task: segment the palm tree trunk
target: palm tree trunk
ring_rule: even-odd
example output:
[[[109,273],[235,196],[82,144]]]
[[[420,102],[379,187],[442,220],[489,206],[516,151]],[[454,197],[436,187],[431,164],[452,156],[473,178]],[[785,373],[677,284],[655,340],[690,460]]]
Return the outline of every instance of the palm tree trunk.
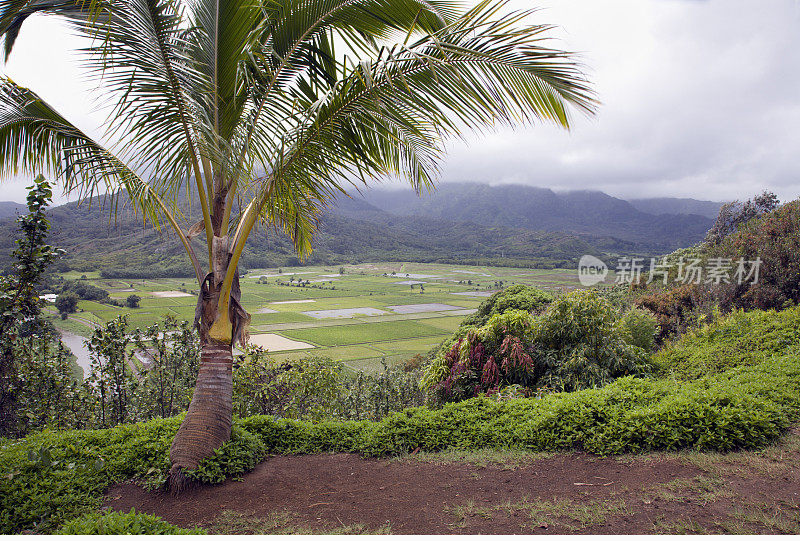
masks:
[[[201,345],[201,360],[194,394],[185,419],[175,437],[170,451],[171,467],[168,483],[172,492],[178,492],[189,486],[184,471],[195,469],[203,459],[213,454],[214,450],[230,439],[232,423],[232,348],[230,344],[221,344],[205,339]]]
[[[171,467],[168,479],[168,486],[172,492],[180,492],[189,486],[185,471],[195,469],[203,459],[212,455],[215,450],[230,439],[232,424],[232,370],[233,366],[232,345],[236,343],[247,344],[247,329],[250,317],[239,302],[241,294],[237,270],[230,295],[228,313],[224,315],[231,322],[230,335],[224,337],[224,341],[212,338],[210,331],[212,325],[219,317],[221,286],[227,268],[228,257],[226,241],[222,241],[216,253],[220,252],[225,259],[221,264],[215,265],[215,270],[207,275],[201,285],[195,316],[195,324],[199,332],[201,347],[201,358],[195,390],[186,416],[174,439],[170,452]]]

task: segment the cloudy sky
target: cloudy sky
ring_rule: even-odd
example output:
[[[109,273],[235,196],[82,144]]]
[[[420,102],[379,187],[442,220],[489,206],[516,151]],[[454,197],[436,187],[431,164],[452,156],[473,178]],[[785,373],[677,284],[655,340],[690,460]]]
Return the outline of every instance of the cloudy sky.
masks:
[[[562,190],[586,189],[601,190],[620,197],[675,196],[717,200],[744,199],[763,189],[772,189],[784,200],[800,196],[800,6],[797,0],[512,0],[518,8],[541,7],[532,20],[557,25],[555,46],[579,52],[602,103],[596,118],[576,117],[573,130],[568,133],[544,125],[499,132],[451,145],[441,180],[528,184]],[[80,44],[51,19],[39,17],[26,24],[11,59],[1,70],[18,82],[35,90],[82,128],[99,136],[104,116],[91,99],[91,83],[86,82],[68,49]],[[24,200],[24,179],[5,183],[0,200]]]

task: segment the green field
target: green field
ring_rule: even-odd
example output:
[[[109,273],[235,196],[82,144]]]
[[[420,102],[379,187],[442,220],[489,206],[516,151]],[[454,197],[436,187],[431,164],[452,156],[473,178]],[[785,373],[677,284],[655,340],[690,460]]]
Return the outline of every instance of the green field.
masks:
[[[303,350],[270,352],[278,359],[290,359],[313,354],[341,360],[354,369],[374,370],[380,368],[382,358],[388,364],[400,363],[416,354],[425,354],[447,337],[470,311],[475,309],[491,291],[522,283],[553,290],[579,288],[575,270],[546,270],[409,263],[379,263],[344,266],[344,275],[339,275],[340,267],[307,267],[251,270],[241,280],[243,306],[252,314],[250,335],[275,334],[314,346]],[[123,301],[132,292],[141,297],[139,309],[120,308],[90,301],[80,301],[78,312],[68,320],[51,319],[59,328],[88,336],[93,325],[127,313],[132,327],[144,327],[158,321],[165,315],[188,320],[193,320],[197,287],[190,279],[125,280],[100,278],[95,274],[89,274],[86,279],[95,286],[108,290],[112,298]],[[313,317],[304,312],[313,312],[370,309],[374,315],[355,315],[347,317]],[[398,314],[391,307],[440,303],[452,308]],[[71,273],[64,276],[75,280],[81,277]],[[409,281],[425,283],[421,284],[402,284]]]

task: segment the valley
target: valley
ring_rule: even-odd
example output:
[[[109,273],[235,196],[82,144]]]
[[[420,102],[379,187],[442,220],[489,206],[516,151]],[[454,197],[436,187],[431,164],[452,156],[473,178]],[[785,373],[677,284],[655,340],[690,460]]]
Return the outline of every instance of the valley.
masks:
[[[467,315],[473,312],[491,293],[516,284],[534,285],[545,290],[568,290],[580,287],[576,271],[565,269],[542,270],[499,267],[444,265],[402,262],[388,262],[356,265],[273,268],[252,270],[241,278],[243,306],[251,315],[250,335],[252,344],[266,348],[274,360],[288,360],[309,356],[320,356],[340,360],[352,371],[378,371],[384,364],[392,366],[419,354],[424,355],[450,335]],[[80,300],[77,313],[62,321],[50,304],[48,319],[61,331],[88,337],[95,326],[126,315],[132,328],[143,328],[159,321],[166,315],[191,321],[195,315],[196,285],[188,279],[170,278],[148,279],[107,279],[93,273],[81,274],[73,272],[62,275],[73,280],[86,276],[85,281],[110,292],[110,298],[122,302],[133,293],[142,298],[137,309]]]

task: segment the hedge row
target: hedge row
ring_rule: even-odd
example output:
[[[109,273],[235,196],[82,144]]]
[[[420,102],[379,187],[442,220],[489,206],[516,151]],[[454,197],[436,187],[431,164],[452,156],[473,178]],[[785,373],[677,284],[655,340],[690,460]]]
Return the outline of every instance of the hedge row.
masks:
[[[755,367],[736,368],[720,375],[707,377],[688,384],[670,380],[623,378],[601,389],[551,395],[541,399],[521,399],[501,402],[487,399],[474,399],[447,405],[439,410],[415,408],[391,415],[378,422],[335,422],[313,423],[258,416],[241,420],[239,426],[260,438],[270,454],[307,454],[325,452],[352,452],[371,457],[406,453],[418,448],[429,451],[448,449],[512,448],[545,451],[580,449],[601,455],[686,448],[723,451],[761,446],[775,439],[794,421],[800,418],[800,360],[796,356],[766,361]]]
[[[414,450],[509,448],[540,450],[582,449],[602,455],[690,447],[703,450],[727,450],[758,447],[774,440],[800,416],[800,359],[792,355],[685,383],[673,380],[621,379],[601,389],[551,395],[541,399],[525,399],[500,402],[488,399],[473,399],[434,410],[414,408],[387,417],[378,422],[365,421],[312,423],[259,416],[238,420],[231,440],[202,464],[192,476],[203,482],[218,482],[250,469],[267,454],[292,454],[330,452],[352,452],[371,457],[400,454]],[[112,483],[137,478],[149,487],[162,484],[169,466],[168,451],[181,417],[103,430],[41,433],[16,442],[4,441],[0,447],[0,533],[10,533],[24,530],[51,531],[66,521],[99,507],[103,490]]]

